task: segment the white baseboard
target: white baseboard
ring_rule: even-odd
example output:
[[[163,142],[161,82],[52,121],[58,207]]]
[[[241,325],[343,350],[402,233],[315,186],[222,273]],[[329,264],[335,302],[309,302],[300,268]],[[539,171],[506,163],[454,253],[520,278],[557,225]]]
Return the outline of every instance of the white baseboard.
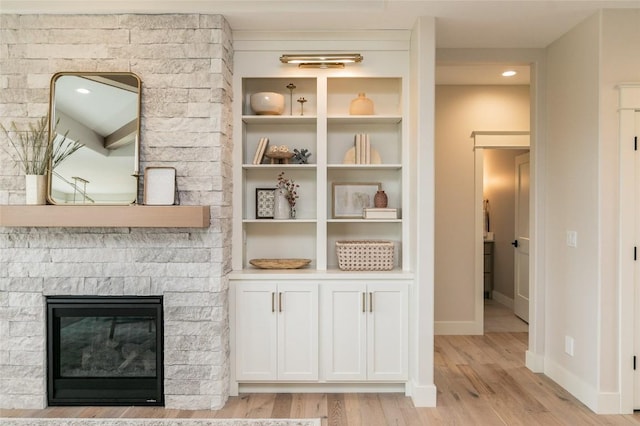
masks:
[[[239,383],[238,386],[239,393],[401,393],[406,394],[408,383],[367,383],[363,382],[353,383],[336,383],[318,382],[316,383]]]
[[[514,305],[514,299],[507,296],[497,291],[493,291],[492,293],[492,297],[495,301],[508,308],[513,311]]]
[[[525,366],[530,370],[535,373],[544,373],[544,357],[527,350],[525,354]]]
[[[410,382],[410,396],[412,400],[415,407],[436,407],[437,401],[437,389],[435,385],[419,385],[414,382]]]
[[[620,414],[620,394],[612,392],[598,392],[595,387],[585,382],[579,377],[548,358],[544,359],[544,374],[561,386],[584,404],[596,414]]]
[[[474,321],[434,321],[434,331],[435,335],[483,335],[484,332],[482,323]]]

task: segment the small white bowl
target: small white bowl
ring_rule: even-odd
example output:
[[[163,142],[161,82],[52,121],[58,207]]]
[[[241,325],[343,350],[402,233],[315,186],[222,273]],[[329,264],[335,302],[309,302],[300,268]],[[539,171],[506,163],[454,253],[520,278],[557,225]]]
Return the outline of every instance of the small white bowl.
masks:
[[[281,115],[284,111],[285,102],[284,101],[284,96],[278,93],[272,92],[259,92],[251,95],[250,100],[251,109],[258,115]]]

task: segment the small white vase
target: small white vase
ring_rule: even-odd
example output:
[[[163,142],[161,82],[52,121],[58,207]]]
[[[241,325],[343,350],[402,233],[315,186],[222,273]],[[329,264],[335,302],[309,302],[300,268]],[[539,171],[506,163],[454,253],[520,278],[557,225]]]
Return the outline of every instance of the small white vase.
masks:
[[[30,205],[42,205],[46,204],[47,186],[47,175],[25,175],[25,204]]]
[[[283,189],[276,189],[275,195],[274,206],[274,219],[280,220],[289,219],[290,217],[290,206],[288,201],[286,197],[286,191]]]

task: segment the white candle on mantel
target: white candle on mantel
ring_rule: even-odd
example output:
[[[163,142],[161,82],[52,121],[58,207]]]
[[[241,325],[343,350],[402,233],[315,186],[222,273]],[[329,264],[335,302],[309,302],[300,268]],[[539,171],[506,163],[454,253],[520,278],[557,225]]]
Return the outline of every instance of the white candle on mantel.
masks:
[[[135,139],[134,156],[134,174],[139,174],[139,149],[140,149],[138,137],[137,135]]]

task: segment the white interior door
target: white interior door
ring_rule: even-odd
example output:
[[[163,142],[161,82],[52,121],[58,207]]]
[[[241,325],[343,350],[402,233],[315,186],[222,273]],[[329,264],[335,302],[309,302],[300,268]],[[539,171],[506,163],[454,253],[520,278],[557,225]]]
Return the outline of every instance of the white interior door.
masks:
[[[514,313],[524,321],[529,322],[529,245],[530,241],[529,228],[530,172],[530,155],[528,153],[516,157],[515,162],[515,183],[516,187],[515,202],[515,240],[513,243],[515,249],[514,258]]]
[[[640,410],[640,260],[634,263],[634,296],[635,301],[634,306],[634,353],[636,358],[635,362],[634,381],[634,410]],[[635,152],[635,222],[636,245],[640,238],[640,161],[638,151]],[[640,111],[635,111],[635,134],[637,138],[637,142],[640,143]]]

